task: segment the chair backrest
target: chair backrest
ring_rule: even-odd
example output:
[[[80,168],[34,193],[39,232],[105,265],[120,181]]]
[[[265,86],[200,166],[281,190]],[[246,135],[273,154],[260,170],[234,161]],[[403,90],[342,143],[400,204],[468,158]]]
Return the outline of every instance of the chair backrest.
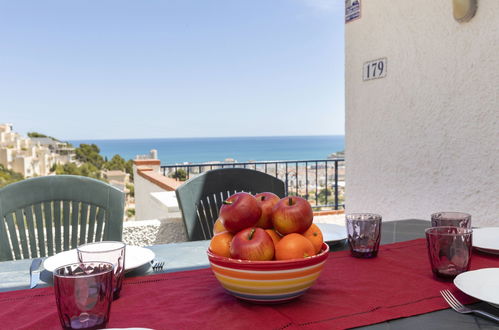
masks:
[[[268,174],[255,170],[240,168],[225,168],[205,172],[187,181],[175,190],[179,206],[181,211],[187,235],[190,241],[209,239],[213,236],[213,225],[218,217],[219,210],[224,200],[234,193],[243,191],[254,194],[261,192],[272,192],[282,198],[285,194],[285,187],[284,182]]]
[[[28,179],[8,185],[0,190],[0,261],[8,260],[50,256],[60,252],[72,249],[81,244],[105,240],[121,240],[124,210],[124,193],[108,184],[98,180],[86,177],[69,175],[56,175]]]

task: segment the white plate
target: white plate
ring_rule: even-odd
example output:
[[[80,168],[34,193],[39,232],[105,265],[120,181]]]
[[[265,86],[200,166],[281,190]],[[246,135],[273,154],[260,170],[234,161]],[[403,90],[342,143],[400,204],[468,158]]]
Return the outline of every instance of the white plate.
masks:
[[[149,249],[141,247],[135,246],[126,245],[125,256],[125,271],[128,271],[137,268],[146,264],[155,258],[155,253]],[[52,272],[57,268],[64,265],[78,262],[78,259],[76,249],[62,252],[50,257],[45,260],[43,265],[46,270]]]
[[[478,250],[482,252],[490,254],[499,255],[499,251],[497,250],[492,250],[480,248],[475,248]]]
[[[320,223],[316,223],[323,235],[324,242],[332,244],[337,244],[347,239],[347,234],[346,227],[344,226],[333,224]]]
[[[460,274],[454,279],[454,283],[457,288],[468,295],[488,303],[499,309],[499,268],[485,268],[477,270],[465,272]]]
[[[486,227],[484,228],[474,228],[473,231],[472,243],[474,247],[483,252],[495,254],[499,254],[499,227]]]

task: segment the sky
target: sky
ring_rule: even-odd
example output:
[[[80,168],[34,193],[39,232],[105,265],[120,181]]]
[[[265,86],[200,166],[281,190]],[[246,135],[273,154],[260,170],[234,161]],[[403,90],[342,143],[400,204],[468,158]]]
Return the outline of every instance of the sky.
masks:
[[[344,134],[344,0],[26,0],[0,0],[0,123],[13,123],[14,130],[24,135],[28,132],[38,132],[64,140],[197,137],[318,135]]]

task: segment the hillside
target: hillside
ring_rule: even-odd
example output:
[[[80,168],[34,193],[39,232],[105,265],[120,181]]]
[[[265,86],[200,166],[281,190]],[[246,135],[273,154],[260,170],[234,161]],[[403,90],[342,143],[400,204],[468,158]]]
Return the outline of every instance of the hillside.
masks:
[[[1,163],[0,166],[0,187],[2,187],[11,183],[24,179],[22,175],[13,171],[4,168],[4,167]]]

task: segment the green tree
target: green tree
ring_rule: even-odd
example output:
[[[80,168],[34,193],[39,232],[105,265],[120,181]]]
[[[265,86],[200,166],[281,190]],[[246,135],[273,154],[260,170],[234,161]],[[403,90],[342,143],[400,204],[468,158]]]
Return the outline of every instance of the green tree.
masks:
[[[120,170],[125,172],[129,174],[130,176],[130,180],[134,181],[133,180],[133,161],[131,160],[126,160],[119,155],[114,155],[110,161],[106,161],[103,167],[108,170]]]
[[[76,155],[76,159],[83,163],[90,163],[98,169],[101,169],[104,163],[104,158],[100,154],[100,150],[97,145],[93,144],[80,144],[80,147],[75,150]]]
[[[129,195],[130,197],[134,197],[134,185],[132,184],[127,184],[126,186],[129,191]]]
[[[326,204],[326,194],[327,196],[327,204],[330,205],[334,205],[335,202],[334,189],[323,189],[319,191],[318,196],[318,203],[322,205]],[[340,188],[338,191],[338,205],[341,206],[344,202],[344,194],[343,192]],[[315,199],[315,191],[310,193],[311,198]]]
[[[100,179],[101,175],[100,174],[100,170],[96,168],[93,164],[89,163],[84,163],[86,164],[83,164],[78,168],[80,172],[80,174],[79,175]]]
[[[183,169],[177,169],[176,171],[170,174],[169,173],[169,177],[176,179],[180,181],[185,181],[187,178],[187,172]]]
[[[55,165],[55,173],[58,175],[64,174],[71,175],[78,175],[90,177],[100,179],[101,175],[100,174],[100,170],[98,169],[90,163],[84,163],[78,167],[75,163],[69,163],[62,165]]]
[[[79,175],[80,175],[80,172],[77,165],[74,163],[66,163],[68,164],[61,165],[57,165],[55,169],[55,173],[58,175],[62,174]]]
[[[55,141],[59,142],[61,141],[55,138],[41,133],[35,132],[29,132],[27,133],[28,137],[33,138],[49,138]]]
[[[125,172],[129,174],[130,175],[130,179],[132,182],[134,178],[133,175],[133,162],[131,159],[127,161],[125,165]]]
[[[116,155],[113,156],[111,160],[105,163],[104,166],[107,170],[117,170],[126,171],[126,161],[121,156],[116,154]]]
[[[326,202],[326,195],[327,197],[327,203],[330,204],[334,202],[334,198],[332,195],[332,191],[329,189],[321,189],[318,194],[318,198],[319,204],[325,204]]]

